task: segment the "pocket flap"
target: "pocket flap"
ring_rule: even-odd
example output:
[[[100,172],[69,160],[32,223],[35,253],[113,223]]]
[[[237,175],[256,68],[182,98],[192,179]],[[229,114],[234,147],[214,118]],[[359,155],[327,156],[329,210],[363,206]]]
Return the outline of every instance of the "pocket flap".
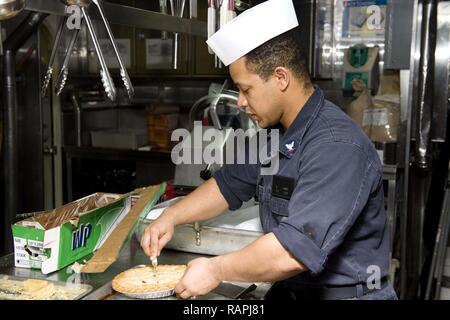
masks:
[[[270,208],[273,213],[283,216],[288,216],[289,214],[288,208],[289,202],[290,201],[282,198],[272,196],[272,198],[270,200]]]

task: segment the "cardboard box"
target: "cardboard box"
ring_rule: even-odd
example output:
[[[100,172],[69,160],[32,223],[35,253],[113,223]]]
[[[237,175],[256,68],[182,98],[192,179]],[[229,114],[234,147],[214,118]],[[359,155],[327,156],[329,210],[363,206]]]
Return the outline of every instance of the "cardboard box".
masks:
[[[126,232],[133,232],[122,227],[124,221],[130,221],[126,224],[133,227],[140,215],[146,215],[153,205],[165,190],[165,184],[153,188],[154,191],[148,199],[147,206],[139,213],[134,212],[132,216],[132,198],[136,193],[121,195],[97,193],[70,203],[62,207],[49,211],[38,213],[32,217],[16,223],[11,227],[14,239],[15,266],[41,270],[44,275],[59,270],[77,261],[89,260],[91,254],[102,248],[104,244],[110,242],[117,228],[122,228],[121,235],[129,236]],[[125,241],[121,240],[120,246]]]
[[[39,269],[45,274],[51,273],[87,256],[100,247],[115,227],[131,209],[129,196],[97,193],[68,204],[55,210],[37,213],[34,217],[18,222],[11,227],[14,239],[15,267]]]

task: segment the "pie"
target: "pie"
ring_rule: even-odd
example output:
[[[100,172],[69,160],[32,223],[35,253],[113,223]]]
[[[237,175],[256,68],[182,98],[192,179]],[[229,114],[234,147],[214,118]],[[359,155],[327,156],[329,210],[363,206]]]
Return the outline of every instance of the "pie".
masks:
[[[125,271],[117,275],[112,282],[112,288],[117,291],[126,294],[141,294],[173,290],[184,274],[186,267],[185,265],[159,265],[156,269],[156,273],[151,266],[136,267]]]

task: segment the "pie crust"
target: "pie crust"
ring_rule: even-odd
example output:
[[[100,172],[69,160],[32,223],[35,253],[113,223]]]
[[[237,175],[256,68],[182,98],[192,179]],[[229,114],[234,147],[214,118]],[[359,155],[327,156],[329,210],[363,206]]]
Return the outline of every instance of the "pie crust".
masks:
[[[184,265],[159,265],[156,269],[156,274],[151,266],[138,267],[127,270],[117,275],[112,282],[112,288],[119,292],[127,294],[141,294],[173,290],[185,272],[186,266]]]

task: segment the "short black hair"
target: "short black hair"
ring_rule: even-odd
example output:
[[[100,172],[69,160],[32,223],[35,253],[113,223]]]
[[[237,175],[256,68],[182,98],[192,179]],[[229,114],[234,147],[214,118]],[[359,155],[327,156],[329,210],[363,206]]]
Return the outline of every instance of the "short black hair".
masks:
[[[277,67],[284,67],[290,69],[298,79],[304,82],[305,86],[309,86],[311,82],[308,66],[308,61],[305,49],[300,43],[299,28],[297,27],[266,42],[248,53],[245,57],[246,66],[248,70],[257,74],[265,81],[267,81]]]

